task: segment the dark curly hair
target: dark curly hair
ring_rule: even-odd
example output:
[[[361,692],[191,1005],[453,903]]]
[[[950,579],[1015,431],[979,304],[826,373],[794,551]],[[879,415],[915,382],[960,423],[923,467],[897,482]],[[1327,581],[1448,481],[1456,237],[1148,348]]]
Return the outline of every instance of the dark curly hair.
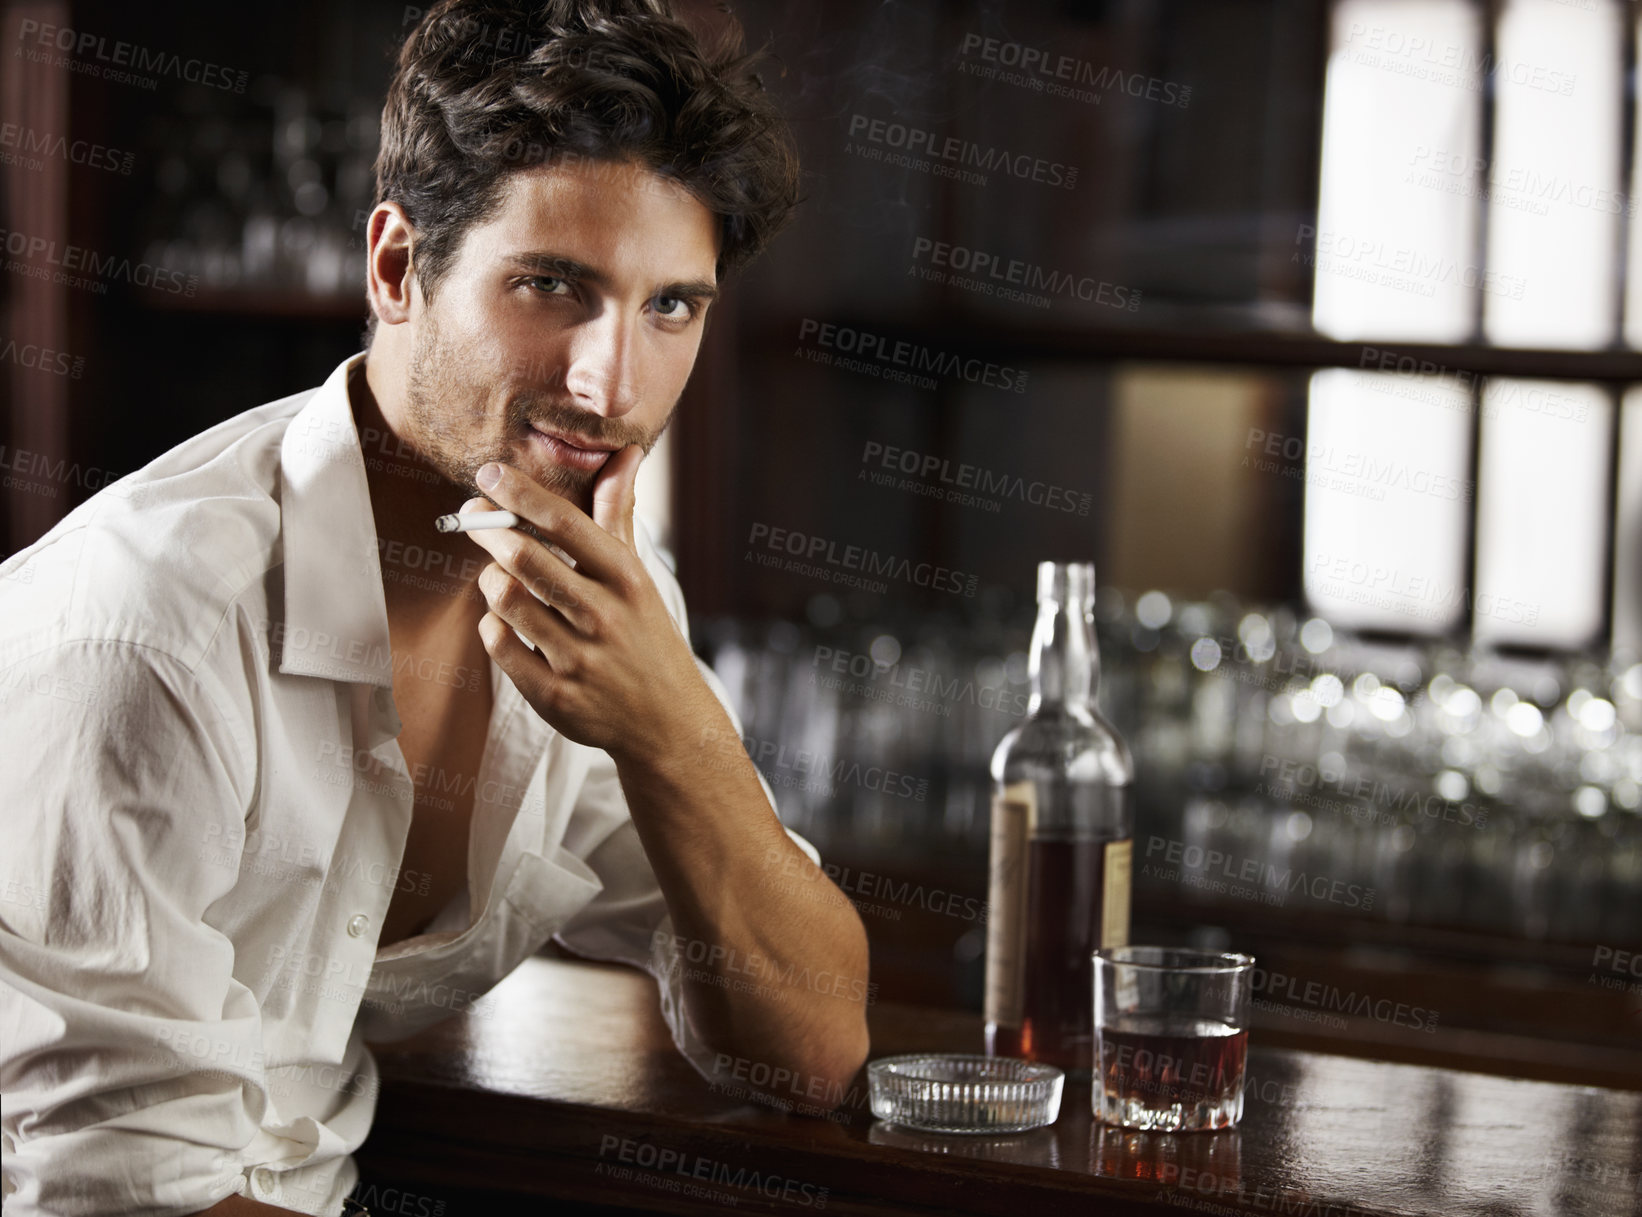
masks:
[[[719,275],[749,262],[785,222],[797,200],[798,166],[789,128],[754,71],[760,56],[746,54],[739,28],[731,22],[716,46],[704,47],[664,0],[441,0],[424,15],[403,45],[385,103],[376,171],[376,200],[398,202],[415,228],[412,265],[425,299],[431,300],[470,227],[488,220],[500,206],[508,173],[571,160],[634,161],[684,187],[719,219]]]

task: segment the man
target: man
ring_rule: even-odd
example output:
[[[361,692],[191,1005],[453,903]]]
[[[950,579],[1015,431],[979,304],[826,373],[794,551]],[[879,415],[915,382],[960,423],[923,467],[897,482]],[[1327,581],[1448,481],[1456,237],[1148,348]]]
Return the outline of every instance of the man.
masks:
[[[404,47],[387,102],[367,251],[372,341],[317,389],[248,411],[194,438],[92,499],[0,569],[0,796],[7,847],[0,862],[0,1056],[7,1214],[341,1213],[375,1106],[376,1069],[363,1041],[404,1036],[469,1004],[552,937],[578,954],[649,968],[678,1048],[707,1074],[715,1051],[786,1068],[840,1092],[866,1056],[867,943],[858,916],[818,870],[813,849],[781,828],[716,681],[689,651],[679,588],[634,517],[633,478],[680,398],[720,276],[757,252],[791,207],[796,175],[783,126],[739,59],[707,56],[657,0],[446,1],[427,15]],[[527,528],[443,534],[433,520],[454,508],[512,510]]]

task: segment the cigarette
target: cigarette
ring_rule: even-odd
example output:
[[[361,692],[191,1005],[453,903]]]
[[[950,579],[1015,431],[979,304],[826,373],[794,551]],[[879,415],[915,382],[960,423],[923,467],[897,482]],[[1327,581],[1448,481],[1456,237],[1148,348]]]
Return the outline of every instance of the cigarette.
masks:
[[[448,514],[436,517],[435,526],[440,533],[457,532],[469,532],[482,529],[502,529],[518,527],[521,519],[513,512],[503,510]]]

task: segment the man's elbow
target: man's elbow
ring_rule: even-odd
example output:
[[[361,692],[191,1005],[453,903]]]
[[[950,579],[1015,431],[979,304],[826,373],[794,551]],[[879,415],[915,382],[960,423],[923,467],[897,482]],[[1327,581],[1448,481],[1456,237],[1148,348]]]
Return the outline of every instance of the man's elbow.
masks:
[[[870,1051],[870,1036],[863,1006],[856,1018],[840,1021],[821,1042],[815,1044],[802,1069],[813,1080],[814,1088],[828,1097],[821,1105],[830,1110],[849,1092],[852,1083],[866,1062]]]
[[[855,910],[850,908],[856,942],[852,971],[855,977],[847,991],[849,1016],[839,1019],[828,1038],[822,1064],[826,1075],[836,1080],[846,1089],[865,1063],[870,1050],[867,1010],[875,1000],[877,987],[870,978],[870,950],[864,926]]]
[[[707,1075],[710,1082],[733,1091],[737,1086],[787,1105],[796,1101],[829,1112],[845,1101],[870,1052],[870,1039],[864,1013],[853,1019],[836,1021],[819,1033],[813,1029],[807,1043],[780,1051],[743,1045],[715,1051],[714,1064]]]
[[[852,1088],[852,1082],[860,1073],[870,1053],[870,1037],[863,1017],[856,1035],[852,1035],[832,1059],[821,1062],[816,1074],[824,1080],[824,1092],[829,1099],[820,1105],[829,1110],[836,1108]]]

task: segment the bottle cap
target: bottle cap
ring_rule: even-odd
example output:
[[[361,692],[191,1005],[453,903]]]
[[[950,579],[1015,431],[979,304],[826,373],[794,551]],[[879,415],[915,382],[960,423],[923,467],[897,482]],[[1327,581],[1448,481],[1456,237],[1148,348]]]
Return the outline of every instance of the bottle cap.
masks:
[[[1063,1071],[1055,1066],[1012,1058],[965,1054],[923,1053],[882,1058],[868,1064],[871,1109],[876,1118],[922,1131],[952,1133],[1019,1133],[1053,1123],[1059,1112],[1064,1081]]]

